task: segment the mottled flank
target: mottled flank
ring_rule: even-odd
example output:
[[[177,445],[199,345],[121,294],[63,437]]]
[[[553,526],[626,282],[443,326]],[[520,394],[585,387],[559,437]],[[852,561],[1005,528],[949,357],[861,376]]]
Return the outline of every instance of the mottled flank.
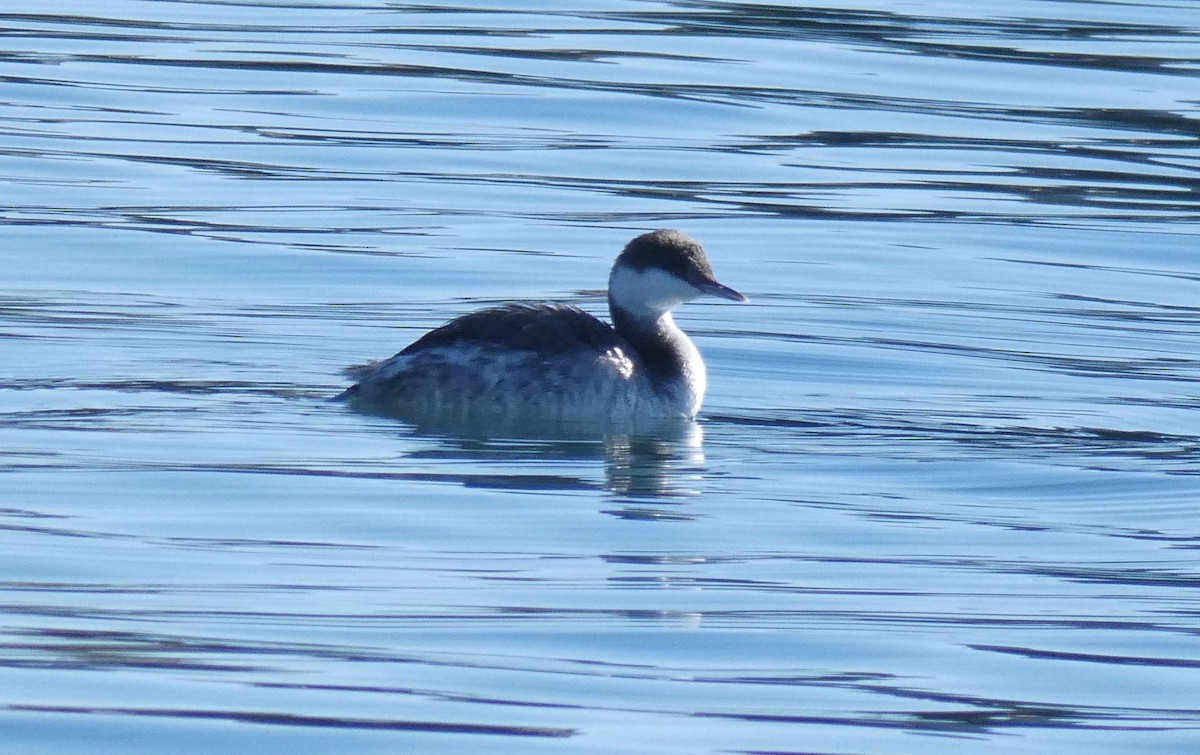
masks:
[[[348,395],[359,406],[389,409],[416,416],[505,416],[517,413],[544,419],[584,418],[598,400],[632,412],[632,392],[627,388],[634,377],[634,356],[631,347],[612,327],[586,312],[568,305],[519,303],[493,307],[464,315],[430,332],[388,360],[352,368],[348,372],[360,381]]]

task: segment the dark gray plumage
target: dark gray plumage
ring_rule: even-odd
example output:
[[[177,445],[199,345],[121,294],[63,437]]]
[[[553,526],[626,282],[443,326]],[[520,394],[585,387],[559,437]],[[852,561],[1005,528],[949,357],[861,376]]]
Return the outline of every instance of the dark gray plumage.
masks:
[[[391,358],[347,371],[360,381],[342,395],[359,406],[422,418],[527,417],[537,419],[597,419],[644,416],[694,416],[705,389],[705,367],[693,344],[675,324],[669,313],[677,305],[705,294],[744,302],[743,296],[717,282],[702,246],[677,230],[660,230],[633,238],[617,258],[610,276],[609,297],[612,326],[571,305],[515,303],[491,307],[465,315],[429,332]]]

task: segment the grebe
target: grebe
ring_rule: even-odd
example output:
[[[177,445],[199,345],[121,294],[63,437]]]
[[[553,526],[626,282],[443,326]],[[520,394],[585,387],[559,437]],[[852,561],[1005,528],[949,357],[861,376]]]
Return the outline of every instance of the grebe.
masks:
[[[660,230],[634,237],[616,259],[609,278],[608,297],[612,326],[575,307],[563,304],[510,303],[481,310],[460,317],[429,332],[391,358],[347,370],[359,382],[341,395],[358,407],[413,418],[478,420],[497,419],[554,421],[569,420],[597,421],[695,417],[706,391],[706,369],[698,349],[674,321],[670,312],[679,305],[704,295],[745,303],[746,297],[716,280],[702,245],[677,230]]]

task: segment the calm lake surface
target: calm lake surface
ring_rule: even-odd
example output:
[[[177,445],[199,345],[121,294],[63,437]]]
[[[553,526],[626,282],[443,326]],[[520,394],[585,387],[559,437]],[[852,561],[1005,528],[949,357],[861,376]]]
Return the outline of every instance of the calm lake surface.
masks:
[[[1197,753],[1200,739],[1200,4],[1189,2],[831,2],[807,5],[677,2],[409,5],[376,0],[291,2],[6,2],[0,22],[0,751],[11,753],[420,752]],[[434,325],[490,302],[526,298],[569,301],[602,315],[607,267],[628,238],[654,227],[678,227],[705,243],[719,277],[753,303],[695,302],[678,313],[709,361],[710,393],[698,423],[673,433],[528,435],[426,430],[328,400],[346,387],[343,367],[390,355]]]

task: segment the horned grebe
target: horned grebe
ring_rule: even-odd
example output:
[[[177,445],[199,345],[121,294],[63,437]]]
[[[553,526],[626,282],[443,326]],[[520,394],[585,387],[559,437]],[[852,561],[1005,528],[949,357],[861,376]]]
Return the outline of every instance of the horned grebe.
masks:
[[[404,417],[473,420],[629,420],[696,416],[706,389],[706,367],[696,347],[672,319],[672,309],[703,294],[744,303],[746,297],[716,280],[702,245],[677,230],[659,230],[633,238],[617,258],[609,277],[608,297],[612,326],[571,305],[509,303],[464,315],[428,333],[391,358],[347,370],[359,382],[341,395],[358,407],[397,414]]]

